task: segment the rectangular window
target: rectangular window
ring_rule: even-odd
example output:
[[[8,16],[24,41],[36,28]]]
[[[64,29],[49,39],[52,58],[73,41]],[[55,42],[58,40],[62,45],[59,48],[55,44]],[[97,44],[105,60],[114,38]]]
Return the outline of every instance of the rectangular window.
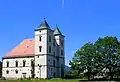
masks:
[[[39,52],[42,52],[42,46],[39,46]]]
[[[18,61],[16,61],[16,67],[18,67]]]
[[[55,66],[55,61],[54,59],[53,66],[54,68]]]
[[[53,52],[54,57],[55,56],[55,52]]]
[[[49,36],[49,42],[51,42],[51,36]]]
[[[56,77],[56,73],[54,73],[53,75],[54,79]]]
[[[63,48],[64,44],[63,40],[61,40],[61,41],[61,45]]]
[[[55,46],[55,40],[53,40],[53,46]]]
[[[37,56],[38,58],[40,57],[38,56]]]
[[[42,39],[41,35],[40,37],[39,35],[39,41],[43,40]]]
[[[9,67],[9,62],[7,60],[7,67]]]
[[[23,60],[23,67],[25,67],[26,62],[27,61]]]
[[[63,50],[61,50],[61,55],[63,55]]]
[[[31,67],[35,66],[34,65],[34,60],[31,60]]]
[[[49,46],[49,53],[51,53],[51,46]]]

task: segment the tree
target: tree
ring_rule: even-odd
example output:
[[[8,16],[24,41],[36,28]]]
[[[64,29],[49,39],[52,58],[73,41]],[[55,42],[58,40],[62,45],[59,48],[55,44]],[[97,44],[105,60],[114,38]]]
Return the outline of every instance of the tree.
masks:
[[[103,38],[99,38],[95,43],[91,43],[89,42],[84,45],[78,50],[77,51],[74,55],[74,56],[70,62],[71,68],[71,70],[75,71],[79,76],[80,74],[81,73],[85,73],[83,74],[87,75],[88,79],[91,80],[89,79],[94,79],[94,76],[99,75],[97,76],[102,76],[106,78],[108,74],[108,77],[109,75],[111,79],[112,79],[114,75],[119,75],[120,69],[120,43],[117,39],[116,37],[107,36]]]
[[[97,53],[101,56],[100,57],[102,64],[101,65],[102,69],[106,69],[107,70],[108,69],[109,74],[108,72],[109,76],[111,76],[111,80],[112,79],[114,74],[119,70],[117,69],[118,70],[114,70],[119,67],[118,66],[119,60],[118,62],[119,57],[120,57],[118,52],[120,48],[120,43],[117,39],[116,37],[109,37],[107,36],[103,38],[100,38],[96,41],[94,45],[96,48]]]
[[[89,42],[87,43],[81,48],[77,51],[72,59],[72,61],[70,61],[71,69],[75,70],[75,72],[76,70],[79,76],[79,74],[84,72],[86,76],[87,74],[89,80],[92,73],[93,75],[95,71],[94,67],[95,59],[94,47],[92,43]]]

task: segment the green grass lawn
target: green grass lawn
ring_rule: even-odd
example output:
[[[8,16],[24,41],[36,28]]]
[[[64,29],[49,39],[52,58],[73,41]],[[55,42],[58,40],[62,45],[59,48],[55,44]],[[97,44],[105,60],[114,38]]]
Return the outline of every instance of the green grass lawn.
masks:
[[[79,80],[77,79],[71,79],[67,80],[63,79],[48,79],[42,80],[38,79],[35,79],[31,80],[2,80],[4,81],[1,80],[0,82],[79,82]]]

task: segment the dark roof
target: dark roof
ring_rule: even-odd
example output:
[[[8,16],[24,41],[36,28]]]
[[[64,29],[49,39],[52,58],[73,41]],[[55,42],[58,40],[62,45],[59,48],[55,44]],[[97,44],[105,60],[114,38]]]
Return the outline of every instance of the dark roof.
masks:
[[[39,29],[50,28],[50,27],[45,19],[44,19],[41,23],[36,29],[36,30]]]
[[[52,34],[57,35],[62,35],[62,34],[59,29],[57,25],[56,26],[54,30],[54,33]]]
[[[50,27],[45,19],[44,19],[40,25],[40,27],[45,27],[50,28]]]

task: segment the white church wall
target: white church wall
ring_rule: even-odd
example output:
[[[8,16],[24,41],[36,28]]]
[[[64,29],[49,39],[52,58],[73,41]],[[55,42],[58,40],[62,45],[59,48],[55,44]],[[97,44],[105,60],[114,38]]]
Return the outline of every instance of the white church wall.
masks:
[[[41,30],[39,31],[35,31],[35,78],[47,78],[47,54],[46,56],[47,52],[47,30]],[[39,50],[39,46],[41,46],[42,47],[41,52]],[[40,39],[40,35],[41,37],[41,42]],[[41,64],[41,68],[40,66]]]
[[[47,30],[42,30],[40,31],[35,31],[35,54],[47,54]],[[42,52],[39,52],[39,46],[42,46]],[[41,41],[39,41],[39,37],[41,36]]]
[[[10,59],[3,59],[3,63],[2,76],[8,78],[13,78],[14,77],[19,78],[23,77],[23,74],[21,73],[26,73],[26,77],[31,77],[31,60],[34,60],[34,57],[29,57],[31,58],[16,58],[12,59],[14,58]],[[26,61],[25,67],[23,67],[23,60]],[[16,67],[16,63],[14,62],[18,61],[18,67]],[[5,62],[9,62],[9,67],[7,67],[7,63]],[[6,72],[8,69],[9,73],[7,74]],[[16,75],[16,70],[18,70],[18,72]]]
[[[38,55],[36,56],[35,57],[35,66],[38,66],[38,64],[41,65],[47,65],[47,60],[46,62],[47,58],[47,55]]]
[[[38,66],[36,67],[35,68],[35,78],[47,78],[47,66],[43,65],[39,68]]]
[[[23,73],[26,73],[25,77],[27,78],[31,77],[31,67],[18,67],[16,68],[4,68],[2,69],[3,73],[3,77],[10,78],[23,78]],[[9,72],[9,74],[6,74],[7,69]],[[18,70],[18,73],[16,73],[16,70]]]

